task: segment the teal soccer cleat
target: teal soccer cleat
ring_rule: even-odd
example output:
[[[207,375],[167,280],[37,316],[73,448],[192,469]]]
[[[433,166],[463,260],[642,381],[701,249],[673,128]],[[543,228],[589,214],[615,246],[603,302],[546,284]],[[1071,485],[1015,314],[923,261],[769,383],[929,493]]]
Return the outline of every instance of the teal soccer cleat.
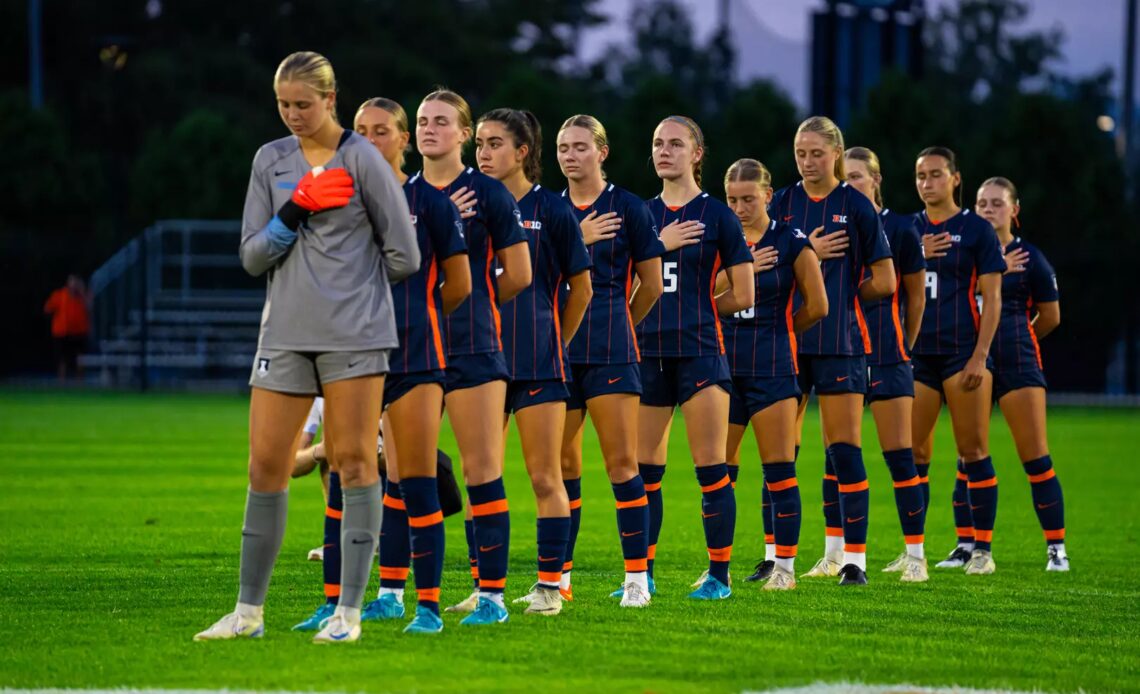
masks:
[[[505,608],[494,601],[485,597],[480,597],[477,606],[474,611],[460,622],[461,625],[472,626],[487,625],[499,623],[506,623],[509,619],[509,614]]]
[[[308,618],[292,627],[292,631],[318,631],[322,628],[325,621],[333,615],[336,606],[334,603],[326,602],[317,608],[313,614]]]
[[[443,623],[440,617],[429,609],[421,606],[417,606],[414,619],[403,629],[403,633],[432,634],[440,633],[443,629]]]
[[[688,595],[689,599],[706,600],[720,600],[728,598],[732,593],[731,588],[710,575],[701,586]]]
[[[396,594],[388,593],[366,604],[361,613],[361,621],[373,621],[378,620],[401,619],[405,616],[405,605],[398,600]]]

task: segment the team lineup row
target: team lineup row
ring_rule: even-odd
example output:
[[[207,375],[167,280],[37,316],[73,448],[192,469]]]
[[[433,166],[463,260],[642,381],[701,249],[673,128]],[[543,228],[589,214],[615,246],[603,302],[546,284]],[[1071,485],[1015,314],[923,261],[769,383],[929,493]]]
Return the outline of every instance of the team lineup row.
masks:
[[[918,154],[914,180],[925,209],[912,217],[883,209],[878,160],[867,148],[845,149],[841,131],[826,117],[809,118],[797,129],[792,146],[801,181],[776,191],[762,163],[741,158],[724,175],[727,206],[700,189],[705,138],[695,121],[669,116],[653,130],[652,158],[662,193],[645,202],[604,178],[609,146],[603,125],[586,114],[567,118],[557,133],[558,163],[569,185],[560,195],[540,186],[541,127],[530,112],[498,108],[475,120],[462,96],[439,88],[419,103],[413,131],[424,169],[410,177],[401,170],[413,130],[401,105],[378,97],[359,106],[351,131],[336,123],[333,67],[317,53],[296,53],[282,61],[274,80],[279,112],[292,134],[261,147],[254,159],[239,251],[248,272],[268,275],[267,299],[251,381],[250,480],[242,538],[240,590],[236,609],[194,638],[208,640],[262,635],[264,598],[283,535],[288,485],[301,428],[316,394],[324,395],[323,446],[331,467],[325,548],[326,603],[304,624],[320,643],[357,640],[362,619],[403,617],[403,587],[412,566],[418,603],[406,633],[440,632],[439,588],[443,562],[443,513],[436,474],[440,411],[446,411],[458,444],[467,496],[467,542],[475,590],[452,611],[469,612],[462,625],[503,624],[510,518],[502,481],[503,441],[513,413],[538,508],[537,582],[522,601],[528,614],[555,615],[572,596],[571,577],[579,517],[583,420],[591,418],[614,494],[625,575],[615,596],[623,607],[645,607],[655,592],[653,569],[663,513],[661,489],[673,412],[680,406],[702,496],[702,518],[709,561],[690,598],[727,599],[736,514],[734,484],[744,432],[751,423],[762,465],[766,555],[750,577],[771,590],[792,590],[802,511],[795,466],[807,394],[817,393],[827,462],[823,483],[827,551],[806,576],[838,576],[840,585],[865,585],[868,487],[859,434],[865,401],[870,405],[893,484],[905,549],[887,568],[907,583],[929,580],[923,544],[933,429],[943,402],[949,406],[960,463],[953,510],[960,543],[944,563],[980,575],[991,573],[998,484],[988,450],[988,417],[996,395],[1025,467],[1047,542],[1049,570],[1067,570],[1061,490],[1045,445],[1044,382],[1036,339],[1060,322],[1055,278],[1041,253],[1010,233],[1018,211],[1016,190],[1006,178],[987,179],[972,210],[958,206],[961,178],[952,151],[934,146]],[[380,527],[380,596],[361,610]],[[375,469],[378,422],[386,440],[387,484]],[[477,169],[463,164],[463,146],[474,137]]]

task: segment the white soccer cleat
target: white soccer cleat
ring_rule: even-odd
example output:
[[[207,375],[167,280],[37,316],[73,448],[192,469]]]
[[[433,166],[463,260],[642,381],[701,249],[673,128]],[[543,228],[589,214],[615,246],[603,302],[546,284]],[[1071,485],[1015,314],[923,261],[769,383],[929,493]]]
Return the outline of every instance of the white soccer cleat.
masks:
[[[476,609],[480,595],[478,590],[476,589],[464,600],[454,605],[445,608],[445,612],[454,613],[468,613],[472,612]]]
[[[648,591],[643,588],[639,583],[631,581],[624,584],[622,598],[620,604],[621,607],[628,607],[639,608],[647,606],[650,603],[651,597]]]
[[[972,553],[970,559],[965,568],[966,575],[988,575],[993,573],[996,569],[996,565],[992,557],[992,553],[988,551],[975,549]]]
[[[307,555],[307,561],[323,561],[324,555],[324,546],[322,545],[310,550]]]
[[[905,551],[881,570],[884,572],[903,572],[907,563],[906,561],[909,555]]]
[[[532,596],[528,606],[525,610],[525,614],[536,614],[546,616],[553,616],[559,614],[562,609],[563,600],[559,590],[536,587],[530,595]]]
[[[926,559],[913,557],[904,554],[904,564],[901,570],[902,575],[900,577],[900,582],[919,583],[928,581],[929,577]]]
[[[259,616],[242,615],[236,611],[226,615],[206,630],[198,633],[193,637],[193,641],[226,640],[240,638],[261,638],[264,633],[264,620]]]
[[[1050,545],[1047,550],[1048,558],[1048,562],[1046,568],[1046,572],[1067,572],[1070,570],[1069,561],[1067,554],[1058,550],[1056,546]]]
[[[971,551],[959,545],[948,555],[946,559],[936,564],[936,568],[960,568],[966,565],[969,561],[971,557]]]
[[[528,593],[512,600],[512,604],[526,604],[528,605],[533,602],[539,589],[537,582],[536,584],[532,585]]]
[[[773,569],[769,579],[763,584],[763,590],[769,590],[773,591],[780,590],[793,590],[796,586],[796,580],[793,572],[776,565]]]
[[[839,562],[829,557],[825,556],[816,562],[816,563],[808,572],[801,574],[801,578],[832,577],[838,576],[841,566]]]
[[[361,632],[360,621],[351,622],[344,614],[335,614],[328,620],[323,628],[313,637],[313,642],[321,644],[355,642],[360,638]]]

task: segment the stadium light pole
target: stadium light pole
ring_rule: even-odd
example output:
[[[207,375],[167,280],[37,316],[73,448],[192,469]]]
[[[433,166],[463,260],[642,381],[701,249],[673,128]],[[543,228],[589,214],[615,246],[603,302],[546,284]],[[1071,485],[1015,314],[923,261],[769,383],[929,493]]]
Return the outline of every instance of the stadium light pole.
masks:
[[[28,5],[29,72],[29,94],[31,107],[37,110],[43,106],[42,70],[42,5],[41,0],[29,0]]]

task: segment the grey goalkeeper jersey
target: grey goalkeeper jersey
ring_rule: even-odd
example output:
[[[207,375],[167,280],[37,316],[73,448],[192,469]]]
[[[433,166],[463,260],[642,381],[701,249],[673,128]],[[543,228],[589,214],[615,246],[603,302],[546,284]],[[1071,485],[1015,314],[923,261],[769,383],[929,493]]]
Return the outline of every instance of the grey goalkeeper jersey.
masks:
[[[419,269],[420,253],[405,196],[389,164],[365,138],[348,130],[347,135],[325,169],[345,168],[354,180],[355,193],[346,207],[314,213],[298,230],[298,238],[292,246],[280,251],[271,242],[266,229],[278,209],[290,198],[297,183],[311,168],[301,152],[299,140],[291,135],[262,146],[255,155],[243,215],[240,256],[244,269],[255,277],[268,272],[267,294],[261,321],[259,348],[317,352],[386,349],[397,347],[398,342],[389,282],[398,282]]]

